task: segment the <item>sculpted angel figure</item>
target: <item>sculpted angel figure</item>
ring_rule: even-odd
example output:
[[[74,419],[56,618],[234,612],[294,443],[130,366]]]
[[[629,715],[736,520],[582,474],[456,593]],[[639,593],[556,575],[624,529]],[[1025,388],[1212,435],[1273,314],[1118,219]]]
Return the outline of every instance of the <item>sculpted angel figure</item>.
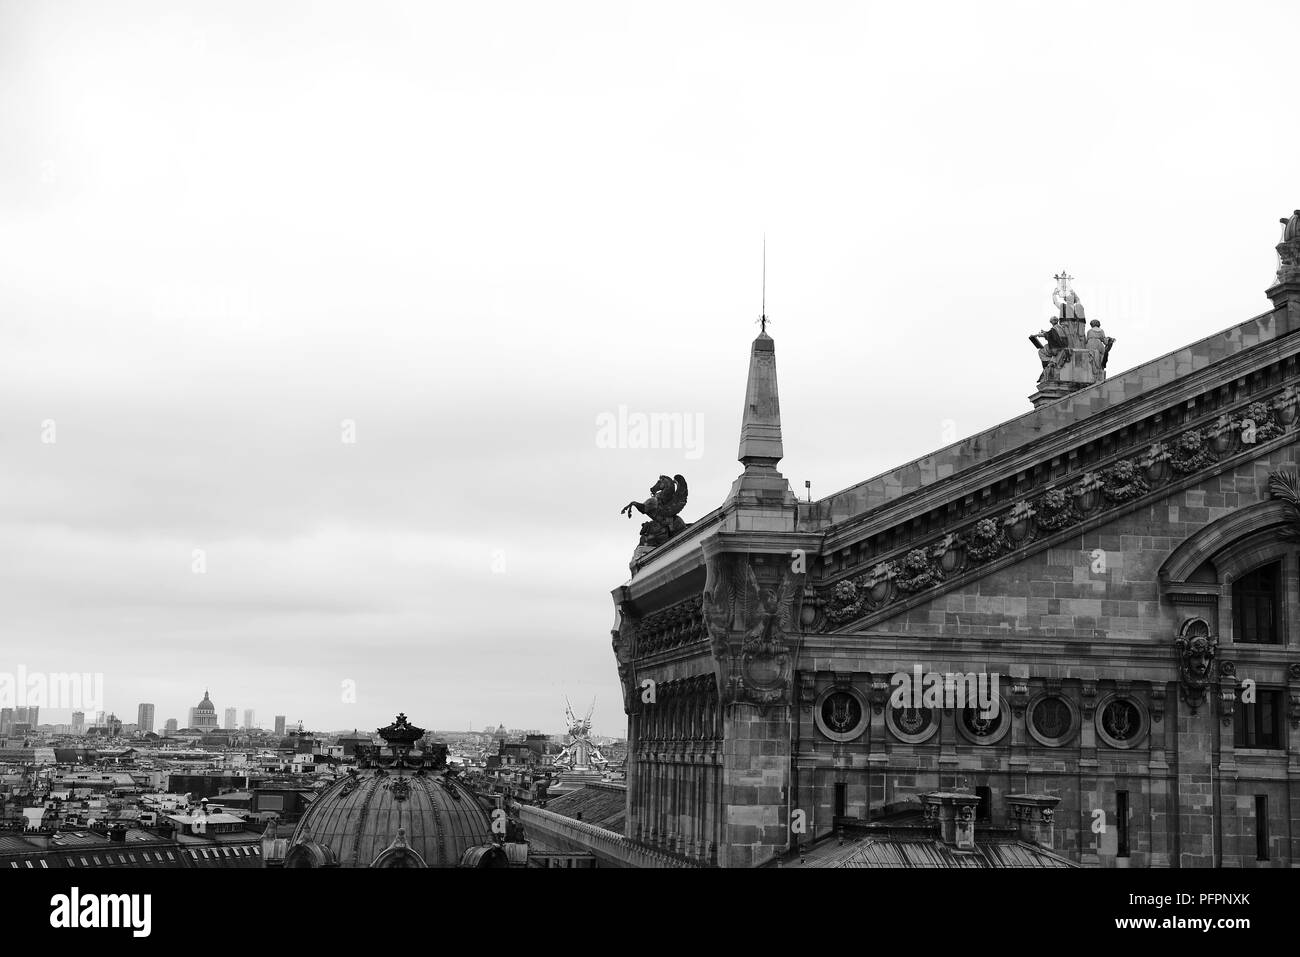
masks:
[[[744,648],[747,652],[769,655],[784,652],[786,637],[798,632],[794,600],[803,582],[803,576],[786,571],[778,584],[764,588],[759,581],[751,565],[745,565],[743,590],[737,587],[727,565],[710,565],[709,578],[705,593],[703,610],[716,656],[725,653],[727,641],[739,600],[740,620],[738,624],[744,635]]]
[[[650,520],[641,525],[640,545],[654,547],[662,544],[686,528],[686,523],[678,516],[687,501],[688,491],[686,480],[679,474],[671,478],[663,474],[651,488],[651,496],[643,502],[631,502],[620,511],[631,519],[633,509],[639,511]]]
[[[793,616],[794,606],[793,597],[801,582],[799,577],[786,572],[776,587],[762,588],[755,575],[752,566],[746,565],[747,587],[743,611],[744,625],[746,629],[745,650],[765,655],[779,654],[785,651],[784,637],[797,631]]]

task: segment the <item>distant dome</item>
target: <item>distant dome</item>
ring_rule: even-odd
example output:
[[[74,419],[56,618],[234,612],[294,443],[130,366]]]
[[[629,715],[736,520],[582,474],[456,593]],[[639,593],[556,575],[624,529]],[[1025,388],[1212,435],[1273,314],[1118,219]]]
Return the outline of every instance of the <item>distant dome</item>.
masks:
[[[196,710],[201,709],[215,711],[215,705],[210,701],[209,692],[205,689],[204,697],[196,707]]]

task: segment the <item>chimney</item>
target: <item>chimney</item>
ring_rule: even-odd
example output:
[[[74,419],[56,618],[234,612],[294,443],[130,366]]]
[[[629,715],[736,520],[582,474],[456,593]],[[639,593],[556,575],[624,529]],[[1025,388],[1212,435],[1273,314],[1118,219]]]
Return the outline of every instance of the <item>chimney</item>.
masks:
[[[1006,800],[1012,821],[1016,827],[1019,838],[1039,845],[1049,849],[1053,848],[1054,834],[1054,810],[1061,800],[1057,795],[1023,794],[1006,795]]]
[[[980,800],[977,794],[966,791],[936,791],[922,795],[925,817],[928,822],[937,822],[941,841],[958,851],[971,852],[975,851],[975,828],[976,810]]]

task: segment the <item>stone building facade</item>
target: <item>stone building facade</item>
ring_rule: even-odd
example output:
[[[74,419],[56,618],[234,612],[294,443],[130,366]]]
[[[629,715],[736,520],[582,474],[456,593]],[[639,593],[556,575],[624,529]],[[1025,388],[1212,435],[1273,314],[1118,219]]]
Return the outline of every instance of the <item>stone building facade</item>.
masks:
[[[1300,861],[1300,521],[1296,439],[1300,423],[1300,210],[1285,223],[1269,311],[1122,374],[1102,373],[1114,339],[1039,342],[1044,369],[1032,412],[818,501],[800,503],[778,470],[782,447],[774,342],[764,331],[753,343],[739,454],[744,469],[722,504],[661,544],[637,549],[630,579],[615,590],[613,645],[630,721],[626,840],[687,863],[758,866],[851,824],[880,819],[935,792],[977,795],[979,819],[1001,826],[1040,796],[1055,798],[1052,851],[1084,866],[1289,866]],[[1060,318],[1082,324],[1083,307],[1073,295]]]

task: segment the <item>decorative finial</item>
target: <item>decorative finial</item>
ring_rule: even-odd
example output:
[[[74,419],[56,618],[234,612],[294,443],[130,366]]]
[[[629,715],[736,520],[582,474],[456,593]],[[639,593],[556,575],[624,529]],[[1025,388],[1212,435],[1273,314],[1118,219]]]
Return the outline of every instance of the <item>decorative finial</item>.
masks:
[[[766,238],[764,233],[763,240],[762,271],[762,296],[761,315],[758,321],[760,325],[761,334],[766,334],[766,326],[769,320],[766,316],[765,306],[766,266]]]
[[[1077,295],[1070,286],[1070,281],[1074,278],[1063,270],[1054,277],[1057,281],[1057,285],[1052,294],[1053,302],[1057,309],[1059,319],[1083,320],[1085,316],[1082,303]]]

